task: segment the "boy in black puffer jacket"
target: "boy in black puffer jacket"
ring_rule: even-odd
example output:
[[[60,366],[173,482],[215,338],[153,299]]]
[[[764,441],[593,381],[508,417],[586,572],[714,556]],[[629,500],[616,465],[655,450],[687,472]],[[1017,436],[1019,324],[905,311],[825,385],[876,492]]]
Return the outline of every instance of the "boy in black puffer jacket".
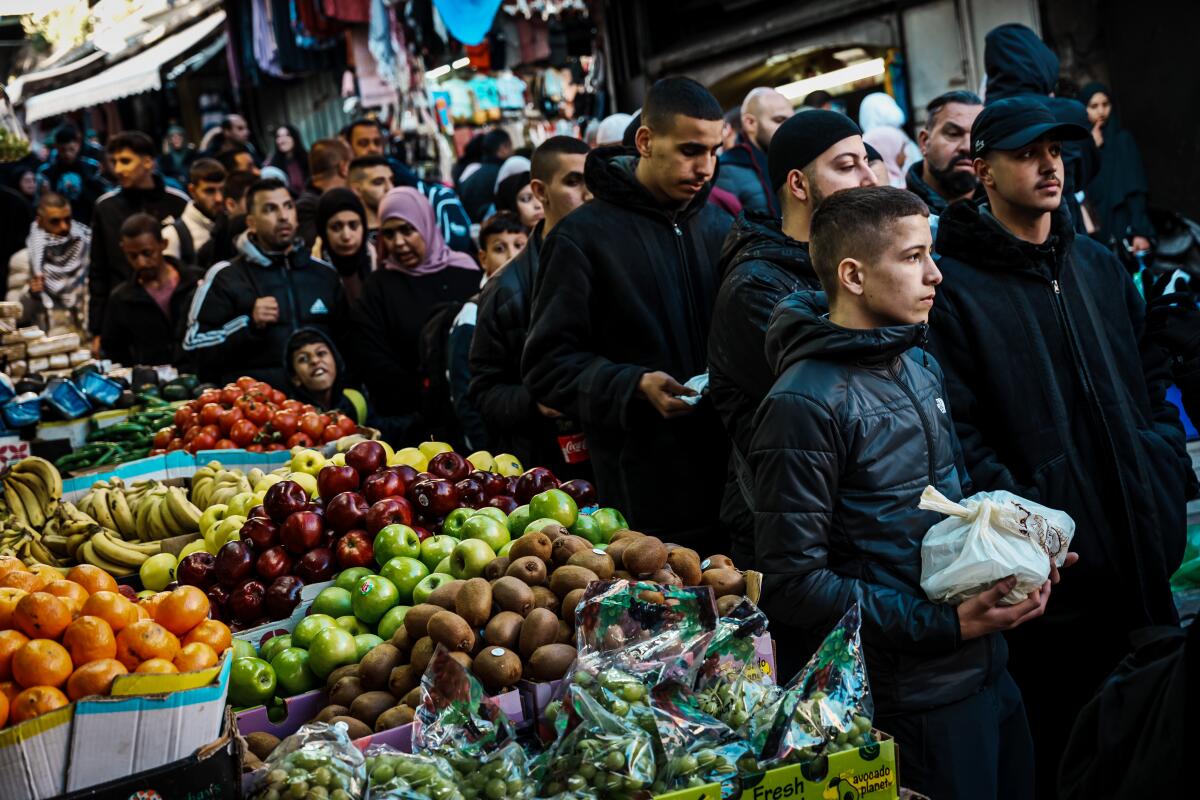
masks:
[[[779,652],[780,678],[786,680],[854,601],[861,607],[863,639],[878,728],[894,735],[904,753],[906,786],[935,798],[1031,797],[1033,752],[1021,697],[1005,668],[1007,653],[1001,632],[1044,612],[1050,582],[1018,606],[998,606],[999,599],[1014,585],[1011,577],[956,607],[928,600],[920,587],[922,538],[941,515],[918,509],[920,495],[927,484],[955,499],[964,497],[961,451],[951,420],[939,365],[921,349],[940,274],[932,259],[927,206],[913,194],[888,186],[843,190],[825,200],[812,217],[810,245],[811,261],[829,296],[807,291],[788,296],[774,309],[765,350],[779,377],[757,412],[748,460],[754,477],[756,564],[765,572],[762,596],[777,641],[799,645]]]

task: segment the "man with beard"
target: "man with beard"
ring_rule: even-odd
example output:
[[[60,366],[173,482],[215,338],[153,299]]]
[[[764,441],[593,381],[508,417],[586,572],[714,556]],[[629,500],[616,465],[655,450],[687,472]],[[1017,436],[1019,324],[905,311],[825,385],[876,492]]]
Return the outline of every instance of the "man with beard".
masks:
[[[121,227],[121,247],[132,269],[132,276],[114,289],[107,305],[101,336],[102,347],[107,357],[126,365],[163,365],[184,366],[184,354],[180,345],[188,309],[202,273],[194,267],[183,265],[174,257],[166,254],[166,244],[159,221],[147,214],[140,213],[130,216]]]
[[[983,107],[982,99],[968,91],[957,90],[945,93],[934,99],[927,106],[927,115],[924,127],[918,134],[918,144],[924,158],[912,166],[906,175],[907,188],[923,200],[934,214],[941,215],[950,203],[971,198],[979,187],[971,153],[971,126]]]
[[[735,195],[745,210],[769,214],[777,218],[781,212],[768,175],[767,152],[774,134],[793,113],[792,104],[784,95],[769,87],[758,87],[748,93],[741,106],[741,131],[734,146],[721,155],[717,186]]]
[[[73,209],[68,199],[52,191],[44,191],[39,198],[35,222],[30,226],[25,248],[14,254],[9,263],[9,299],[23,303],[23,318],[49,329],[67,321],[71,328],[82,330],[86,324],[87,283],[90,258],[91,230],[73,217]]]
[[[248,242],[254,247],[242,250],[232,261],[218,263],[208,270],[191,304],[183,349],[195,354],[200,379],[221,384],[245,374],[279,387],[286,386],[285,350],[292,332],[306,325],[331,335],[337,309],[342,305],[339,275],[329,263],[313,258],[296,236],[296,209],[290,191],[282,181],[263,178],[246,190]]]

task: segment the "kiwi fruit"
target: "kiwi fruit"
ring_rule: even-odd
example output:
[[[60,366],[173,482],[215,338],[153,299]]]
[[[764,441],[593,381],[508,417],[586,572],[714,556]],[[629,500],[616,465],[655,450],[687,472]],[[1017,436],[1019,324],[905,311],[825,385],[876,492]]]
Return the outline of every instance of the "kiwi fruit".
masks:
[[[527,663],[527,674],[532,680],[543,681],[557,680],[564,677],[577,655],[576,648],[572,645],[557,643],[545,644],[532,653]]]
[[[409,634],[405,627],[401,624],[388,642],[398,650],[406,657],[411,651],[414,640]]]
[[[486,625],[483,638],[487,645],[502,647],[511,650],[517,650],[521,629],[524,619],[520,614],[509,611],[501,611],[493,617]]]
[[[370,691],[364,693],[355,699],[350,707],[351,715],[373,729],[378,718],[383,712],[395,705],[396,701],[392,694],[386,691]]]
[[[246,739],[248,750],[261,760],[267,759],[269,755],[280,742],[279,738],[269,733],[263,732],[255,732],[249,734],[244,737]]]
[[[522,660],[513,652],[504,647],[484,647],[475,657],[471,666],[473,672],[489,692],[495,693],[513,686],[522,676]]]
[[[589,550],[593,547],[591,542],[579,536],[569,534],[554,540],[552,558],[555,566],[565,565],[573,554],[582,550]]]
[[[379,732],[402,726],[412,722],[415,715],[414,709],[406,705],[401,704],[392,707],[381,714],[376,721],[375,726],[375,732]]]
[[[443,584],[435,589],[430,594],[426,601],[428,603],[447,610],[454,610],[457,596],[459,592],[465,583],[465,581],[456,579]]]
[[[327,706],[318,713],[313,721],[322,722],[327,722],[336,717],[350,715],[350,709],[343,705],[332,704]]]
[[[551,560],[553,542],[547,534],[540,531],[526,533],[514,541],[509,551],[509,558],[513,561],[529,556],[536,557],[547,563]]]
[[[332,725],[340,722],[346,724],[348,736],[352,741],[372,735],[372,728],[368,726],[358,719],[352,716],[338,716],[327,721]]]
[[[634,576],[633,576],[628,572],[622,569],[617,569],[614,573],[613,577],[616,579],[627,580],[634,580]]]
[[[533,608],[533,594],[529,586],[520,579],[510,576],[506,576],[497,580],[492,586],[493,598],[496,605],[502,610],[511,611],[524,616]]]
[[[619,624],[613,624],[608,626],[602,639],[602,650],[615,650],[624,646],[627,642],[626,634]]]
[[[512,561],[506,571],[506,575],[517,578],[531,586],[544,585],[547,576],[546,565],[542,559],[534,556],[525,556]]]
[[[401,703],[415,709],[421,704],[421,687],[417,686],[405,695]]]
[[[559,613],[560,605],[559,598],[551,590],[544,586],[536,586],[531,587],[534,598],[534,608],[547,608],[557,615]]]
[[[472,654],[467,652],[459,651],[455,651],[448,654],[451,659],[456,661],[461,666],[465,669],[470,669],[472,665]]]
[[[430,603],[424,603],[413,606],[406,614],[404,620],[404,627],[411,639],[415,641],[427,635],[427,628],[429,620],[435,615],[446,609]]]
[[[371,649],[362,659],[359,664],[359,677],[364,687],[369,690],[380,690],[386,687],[391,670],[404,662],[403,654],[396,648],[389,643],[383,643]]]
[[[684,585],[680,577],[671,569],[669,564],[652,573],[647,579],[655,583],[677,587],[681,587]]]
[[[565,527],[558,523],[548,524],[539,531],[553,542],[562,537],[570,535],[569,530]]]
[[[388,689],[395,698],[403,697],[413,689],[419,687],[422,673],[417,672],[411,664],[396,666],[390,673],[388,684]]]
[[[501,556],[493,559],[485,568],[483,572],[483,578],[489,581],[493,581],[505,574],[511,561],[511,556]]]
[[[467,622],[472,629],[478,629],[486,623],[491,615],[493,601],[491,584],[486,579],[477,577],[464,582],[457,595],[454,606],[454,611]]]
[[[252,752],[247,751],[243,754],[242,762],[243,772],[254,772],[265,767],[265,763],[257,756]]]
[[[646,535],[636,530],[628,529],[623,529],[614,532],[610,538],[610,544],[627,539],[632,539],[644,537]]]
[[[592,581],[599,580],[598,576],[590,570],[580,566],[564,565],[557,568],[550,577],[550,588],[558,597],[563,597],[574,589],[583,589]]]
[[[572,627],[568,625],[564,620],[558,619],[558,635],[556,641],[557,643],[571,644],[574,639],[574,633]]]
[[[585,589],[573,589],[563,598],[561,606],[561,616],[567,623],[573,627],[575,626],[575,616],[578,605],[584,594]]]
[[[331,672],[327,678],[326,687],[330,689],[343,677],[358,677],[359,664],[353,664],[340,667]]]
[[[558,635],[558,617],[547,609],[543,608],[535,608],[529,612],[523,623],[519,640],[519,651],[522,657],[528,659],[536,649],[543,645],[555,642]]]
[[[616,572],[613,574],[618,575],[622,572],[628,573],[624,566],[623,556],[625,551],[636,540],[632,538],[626,538],[618,541],[611,541],[605,551],[605,552],[613,561]]]
[[[736,569],[734,562],[727,556],[718,554],[709,557],[701,562],[701,569],[705,571],[712,569],[719,569],[723,568]]]
[[[428,634],[435,643],[441,644],[451,651],[468,651],[472,649],[475,643],[475,635],[471,626],[460,616],[453,612],[443,610],[433,616],[428,623]]]
[[[731,568],[718,568],[705,570],[702,575],[701,584],[712,587],[714,595],[718,598],[730,595],[744,595],[746,588],[744,576],[736,570]]]
[[[694,550],[680,547],[669,552],[667,561],[668,565],[680,579],[684,586],[696,586],[700,584],[702,573],[699,556]]]
[[[591,570],[601,580],[606,580],[612,577],[615,570],[613,560],[603,550],[593,549],[578,551],[571,555],[566,565],[579,566]]]
[[[730,594],[718,598],[717,603],[717,608],[719,616],[727,616],[732,613],[735,608],[741,603],[744,598],[742,595]]]
[[[340,679],[332,688],[329,693],[330,704],[349,708],[355,698],[367,690],[358,676],[348,676]]]
[[[665,546],[661,540],[656,537],[646,536],[636,540],[626,547],[622,555],[622,561],[624,568],[634,575],[649,575],[663,568],[667,561],[668,554]]]
[[[414,646],[410,655],[410,665],[419,675],[423,675],[431,659],[436,648],[435,644],[429,636],[425,636],[417,641]]]

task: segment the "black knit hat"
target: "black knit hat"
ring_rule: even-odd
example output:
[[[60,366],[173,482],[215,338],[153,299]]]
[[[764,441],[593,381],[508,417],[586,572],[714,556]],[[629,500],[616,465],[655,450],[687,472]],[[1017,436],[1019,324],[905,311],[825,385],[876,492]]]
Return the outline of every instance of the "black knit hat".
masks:
[[[771,140],[768,150],[768,171],[772,188],[777,191],[785,182],[790,171],[804,168],[829,147],[850,136],[861,135],[861,129],[850,118],[838,112],[821,109],[799,111],[779,126]]]
[[[352,190],[342,187],[326,190],[319,198],[316,210],[316,228],[318,237],[325,241],[327,224],[332,217],[341,211],[353,211],[361,218],[364,231],[367,225],[366,213],[362,202]]]

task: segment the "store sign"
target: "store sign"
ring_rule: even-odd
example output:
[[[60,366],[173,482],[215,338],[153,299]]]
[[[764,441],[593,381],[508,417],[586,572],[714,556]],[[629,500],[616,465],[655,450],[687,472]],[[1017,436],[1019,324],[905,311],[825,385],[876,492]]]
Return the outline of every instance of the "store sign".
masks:
[[[874,744],[826,757],[822,756],[805,763],[781,767],[761,773],[744,776],[741,800],[896,800],[900,794],[897,776],[895,742],[890,736],[876,731],[879,741]]]

